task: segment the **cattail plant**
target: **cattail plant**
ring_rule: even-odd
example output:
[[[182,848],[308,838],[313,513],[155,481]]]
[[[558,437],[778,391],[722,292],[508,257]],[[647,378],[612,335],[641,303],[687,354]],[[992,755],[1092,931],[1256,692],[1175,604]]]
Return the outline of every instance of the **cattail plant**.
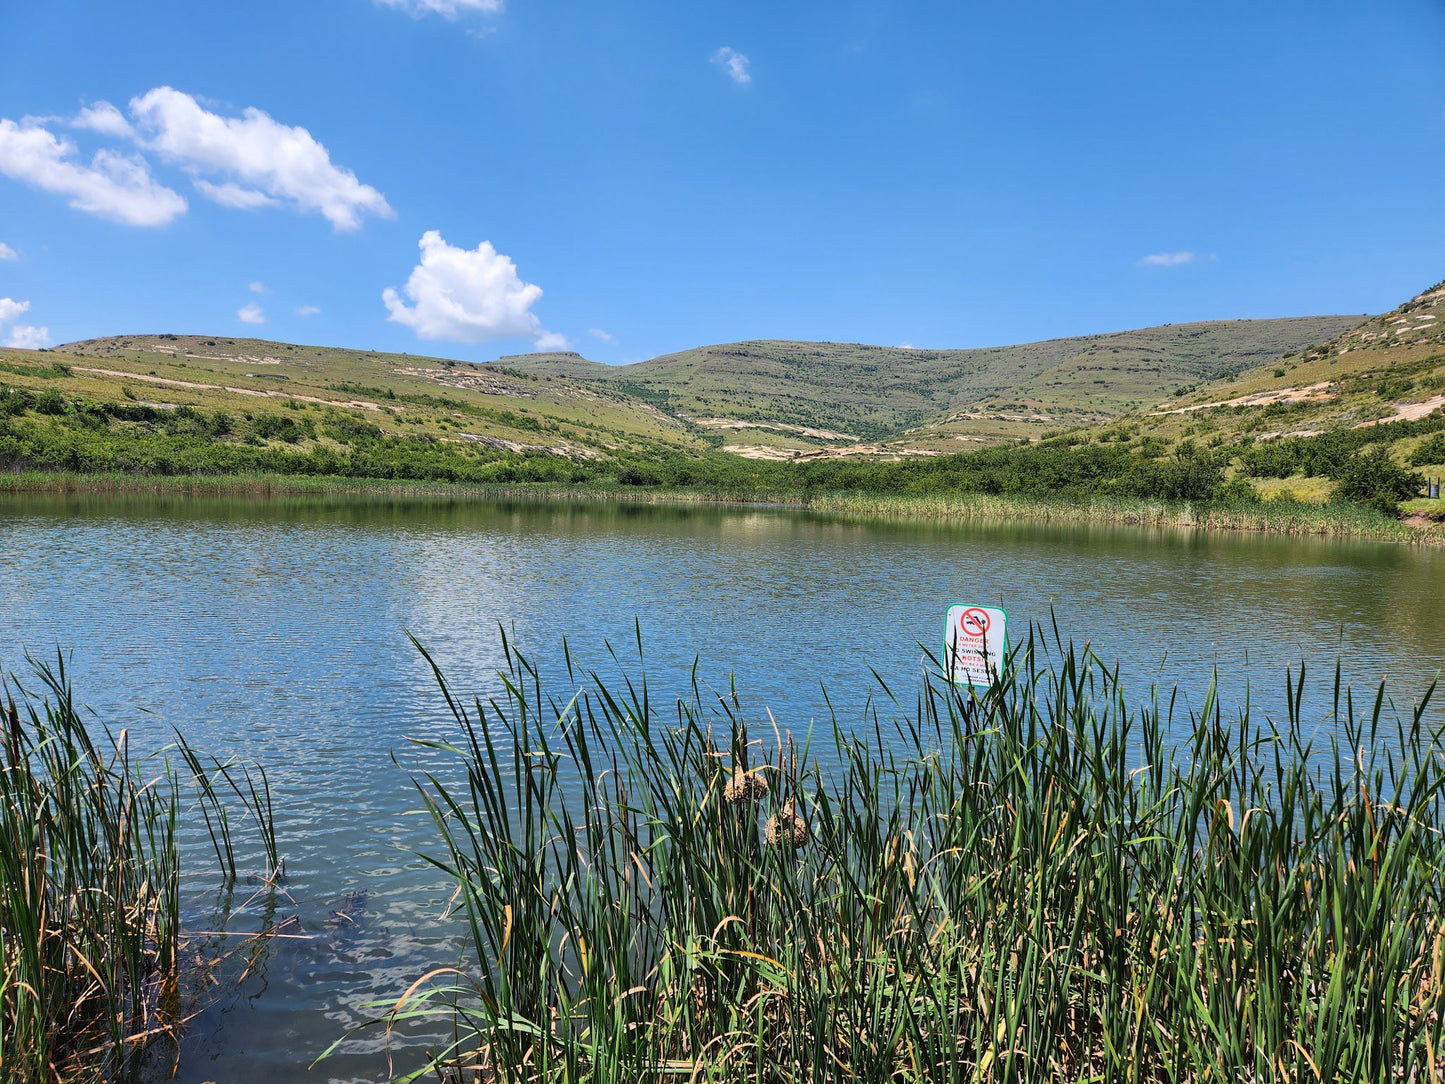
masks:
[[[1212,693],[1191,713],[1172,696],[1132,702],[1106,662],[1033,628],[990,689],[968,691],[929,677],[907,706],[881,690],[859,725],[830,718],[827,734],[792,751],[785,733],[772,746],[749,739],[738,696],[699,689],[675,703],[656,704],[644,679],[568,675],[565,694],[550,696],[536,666],[507,642],[501,696],[466,707],[440,682],[457,724],[458,775],[426,774],[416,781],[441,846],[431,860],[453,880],[470,947],[465,964],[424,975],[383,1017],[389,1026],[441,1016],[451,1031],[432,1066],[462,1081],[1427,1081],[1439,1079],[1445,967],[1445,762],[1425,700],[1396,717],[1381,693],[1362,707],[1336,679],[1333,702],[1306,708],[1303,671],[1289,675],[1288,710],[1276,721],[1250,708],[1228,715]],[[772,766],[766,794],[746,783],[748,756]]]
[[[159,1041],[173,1036],[181,1021],[181,861],[177,843],[178,819],[198,806],[212,834],[223,879],[235,873],[226,812],[210,788],[187,789],[166,761],[135,756],[129,734],[88,727],[77,708],[62,656],[53,664],[34,664],[45,693],[42,701],[4,689],[4,734],[0,744],[0,1079],[25,1084],[76,1081],[124,1082],[141,1078]],[[182,761],[199,771],[201,759],[182,742]]]

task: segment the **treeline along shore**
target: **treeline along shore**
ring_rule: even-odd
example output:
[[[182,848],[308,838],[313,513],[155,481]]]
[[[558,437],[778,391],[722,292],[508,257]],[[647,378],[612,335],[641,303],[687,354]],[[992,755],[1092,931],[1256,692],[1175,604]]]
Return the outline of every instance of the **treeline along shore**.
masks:
[[[891,458],[858,456],[777,461],[747,459],[720,451],[692,454],[661,447],[618,449],[605,455],[573,456],[390,433],[345,412],[313,404],[255,414],[64,398],[59,392],[0,386],[0,491],[149,490],[168,492],[415,492],[462,497],[529,494],[539,498],[770,502],[857,513],[1180,525],[1432,541],[1440,537],[1432,510],[1401,519],[1424,495],[1426,478],[1412,467],[1445,458],[1445,419],[1439,416],[1285,439],[1209,445],[1186,440],[1172,446],[1123,426],[944,455]],[[1305,501],[1287,486],[1290,478],[1310,479],[1322,499]]]

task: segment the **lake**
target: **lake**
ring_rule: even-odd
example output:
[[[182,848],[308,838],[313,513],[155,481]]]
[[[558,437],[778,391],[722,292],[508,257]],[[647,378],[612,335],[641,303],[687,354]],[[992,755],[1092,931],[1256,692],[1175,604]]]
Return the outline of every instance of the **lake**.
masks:
[[[1138,697],[1178,682],[1197,706],[1216,666],[1227,698],[1282,709],[1284,667],[1308,659],[1321,692],[1340,657],[1346,678],[1369,697],[1381,676],[1402,707],[1421,693],[1445,661],[1445,552],[1396,545],[1165,530],[846,519],[777,508],[457,503],[353,498],[210,499],[127,496],[0,496],[0,665],[27,683],[24,653],[67,652],[80,699],[142,750],[160,749],[177,726],[198,749],[262,762],[276,791],[278,831],[290,878],[279,897],[239,884],[232,930],[253,929],[268,907],[295,920],[255,958],[231,955],[221,966],[223,997],[207,1002],[185,1039],[181,1081],[258,1077],[274,1082],[377,1079],[386,1069],[379,1035],[353,1039],[314,1070],[307,1066],[378,1000],[393,999],[429,968],[458,962],[452,929],[440,919],[448,888],[412,853],[433,843],[407,775],[437,761],[406,738],[450,736],[449,714],[408,631],[428,648],[460,692],[488,694],[501,658],[500,626],[566,687],[561,640],[583,664],[614,671],[606,643],[636,672],[635,621],[657,696],[687,686],[692,669],[721,690],[734,672],[748,716],[800,731],[827,717],[822,684],[845,725],[858,714],[878,672],[908,703],[922,670],[922,648],[939,649],[950,602],[1004,605],[1016,642],[1031,621],[1049,622],[1123,667]],[[209,854],[203,827],[187,825],[187,846],[198,866]],[[1314,717],[1328,713],[1328,697],[1316,695]],[[192,923],[209,913],[198,894]]]

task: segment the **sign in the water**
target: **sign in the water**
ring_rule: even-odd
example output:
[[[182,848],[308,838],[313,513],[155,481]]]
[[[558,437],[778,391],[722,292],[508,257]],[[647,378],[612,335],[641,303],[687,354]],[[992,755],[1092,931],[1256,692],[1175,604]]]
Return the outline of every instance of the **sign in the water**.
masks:
[[[1007,655],[1007,613],[1001,607],[954,605],[948,609],[945,638],[944,671],[953,683],[987,687],[1003,668]]]

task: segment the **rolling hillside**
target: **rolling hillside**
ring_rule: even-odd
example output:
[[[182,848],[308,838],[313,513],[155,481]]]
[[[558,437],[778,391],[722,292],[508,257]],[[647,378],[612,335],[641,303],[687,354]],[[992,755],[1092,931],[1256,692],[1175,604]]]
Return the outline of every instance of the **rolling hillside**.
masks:
[[[995,348],[934,351],[849,344],[758,341],[703,347],[620,367],[601,366],[572,355],[527,355],[502,359],[496,364],[510,371],[566,378],[617,389],[723,438],[725,447],[754,454],[822,449],[933,453],[965,449],[970,443],[1040,435],[1045,431],[1104,423],[1155,402],[1173,389],[1245,370],[1331,338],[1359,325],[1363,316],[1328,316],[1295,319],[1226,321],[1177,325]]]
[[[305,411],[344,413],[387,434],[524,452],[535,451],[583,458],[663,446],[685,451],[702,446],[683,423],[609,386],[574,382],[445,359],[218,337],[156,335],[106,338],[75,343],[41,354],[0,351],[0,363],[9,362],[9,371],[0,368],[0,379],[10,383],[27,374],[13,372],[19,360],[67,367],[67,376],[47,378],[44,385],[66,394],[153,403],[162,410],[186,406],[248,414]]]
[[[931,457],[1061,431],[1083,432],[1131,416],[1181,439],[1219,409],[1194,401],[1217,387],[1246,388],[1280,367],[1338,366],[1342,348],[1352,364],[1385,351],[1392,366],[1401,350],[1430,352],[1422,330],[1403,337],[1393,316],[1364,325],[1351,316],[1180,325],[990,349],[935,351],[820,343],[756,342],[700,348],[625,367],[604,366],[571,353],[508,357],[489,364],[227,337],[151,335],[93,339],[42,352],[0,349],[0,465],[44,464],[68,469],[180,474],[268,472],[469,481],[647,479],[728,478],[747,460]],[[1205,382],[1165,414],[1146,414],[1173,389]],[[1421,311],[1408,326],[1426,328],[1432,314]],[[1310,347],[1320,341],[1345,344],[1326,353]]]
[[[1445,405],[1445,286],[1442,282],[1395,309],[1288,356],[1182,390],[1139,415],[1138,428],[1165,439],[1205,436],[1230,441],[1315,435],[1336,429],[1363,428],[1398,419],[1420,419]]]

